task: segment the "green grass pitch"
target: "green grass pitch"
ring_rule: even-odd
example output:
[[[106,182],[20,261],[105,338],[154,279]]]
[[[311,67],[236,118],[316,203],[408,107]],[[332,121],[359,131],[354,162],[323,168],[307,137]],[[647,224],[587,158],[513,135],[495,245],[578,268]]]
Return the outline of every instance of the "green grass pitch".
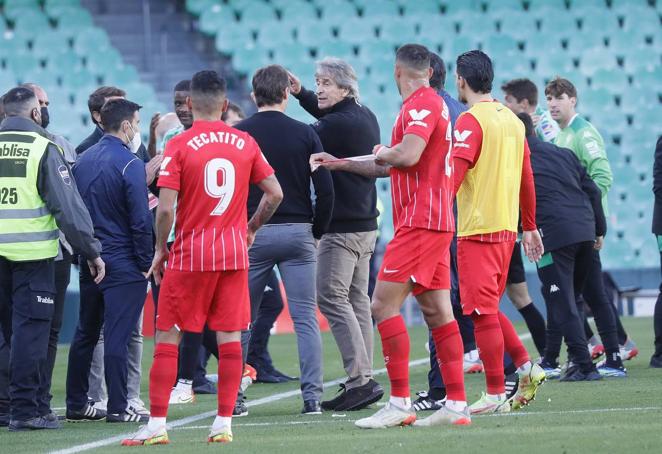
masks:
[[[228,445],[207,445],[206,438],[211,416],[169,430],[170,446],[126,448],[116,442],[84,452],[123,453],[134,451],[197,453],[216,451],[251,453],[384,453],[469,452],[502,453],[646,453],[660,452],[660,431],[662,427],[662,370],[647,368],[652,350],[652,320],[648,318],[624,319],[626,328],[640,348],[639,356],[626,364],[630,375],[627,379],[609,379],[592,383],[567,384],[556,381],[547,382],[541,389],[537,400],[522,411],[508,415],[475,417],[470,427],[401,428],[365,432],[354,427],[353,421],[374,411],[378,407],[342,415],[300,416],[301,396],[289,397],[249,408],[249,416],[232,421],[235,441]],[[136,429],[136,424],[116,424],[98,423],[64,423],[63,430],[26,433],[0,432],[0,453],[39,453],[66,449],[130,433]],[[277,366],[286,373],[298,375],[295,339],[291,334],[272,337],[271,350]],[[342,365],[332,335],[324,333],[324,378],[329,381],[343,376]],[[216,396],[200,396],[195,404],[171,407],[169,422],[215,410]],[[68,348],[62,347],[59,353],[54,378],[54,407],[64,407],[64,386]],[[295,383],[273,385],[255,384],[246,391],[250,401],[299,389]],[[419,327],[410,329],[412,341],[412,360],[427,357],[424,348],[426,329]],[[483,374],[465,376],[469,401],[476,399],[484,388]],[[411,368],[411,392],[426,389],[427,365]],[[153,341],[146,338],[143,362],[143,399],[147,400],[148,377]],[[377,344],[374,368],[383,368],[383,361]],[[334,385],[325,389],[325,399],[333,396],[338,388]],[[382,374],[375,378],[387,389],[388,379]],[[531,341],[525,341],[530,352],[534,351]],[[525,328],[518,324],[517,329],[523,333]]]

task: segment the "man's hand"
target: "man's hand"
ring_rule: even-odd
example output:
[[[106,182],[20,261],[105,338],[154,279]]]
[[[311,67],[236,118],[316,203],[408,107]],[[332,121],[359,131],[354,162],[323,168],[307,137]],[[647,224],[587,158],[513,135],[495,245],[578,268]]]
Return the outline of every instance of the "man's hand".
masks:
[[[94,279],[94,283],[98,284],[104,279],[105,275],[105,262],[100,258],[102,257],[98,257],[93,260],[86,260],[91,274]]]
[[[603,248],[604,242],[604,236],[597,236],[595,241],[594,248],[594,249],[599,251],[600,250]]]
[[[311,155],[309,162],[311,167],[311,171],[314,172],[321,166],[328,168],[330,170],[339,170],[342,166],[342,162],[327,162],[329,161],[333,161],[337,159],[336,157],[330,154],[325,152],[317,153]]]
[[[524,247],[524,252],[531,262],[536,262],[540,259],[544,252],[544,247],[539,232],[536,230],[532,231],[524,231],[521,242]]]
[[[153,260],[152,265],[148,271],[145,276],[146,279],[153,275],[156,285],[160,285],[163,275],[165,268],[165,264],[168,258],[168,251],[164,248],[157,248]]]
[[[150,141],[151,139],[152,138],[156,138],[155,132],[157,127],[160,120],[160,113],[156,112],[153,116],[150,122],[150,127],[149,131],[150,135]]]
[[[161,164],[163,160],[163,155],[155,155],[146,165],[146,179],[147,185],[150,185],[154,180],[160,168]]]
[[[388,164],[387,163],[379,158],[379,152],[383,149],[387,149],[389,148],[384,145],[380,144],[378,144],[373,147],[372,153],[378,158],[375,160],[375,164],[384,166]]]
[[[537,127],[541,119],[541,117],[540,115],[532,114],[531,117],[534,127]]]
[[[290,92],[294,95],[298,95],[300,92],[302,87],[301,84],[300,80],[295,75],[288,71],[288,77],[290,85]]]

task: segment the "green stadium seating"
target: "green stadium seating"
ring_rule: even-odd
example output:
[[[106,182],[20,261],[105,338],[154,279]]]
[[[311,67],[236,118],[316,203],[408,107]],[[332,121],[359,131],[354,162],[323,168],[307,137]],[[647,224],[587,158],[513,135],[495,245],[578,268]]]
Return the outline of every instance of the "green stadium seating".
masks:
[[[314,20],[318,18],[318,10],[313,4],[305,2],[288,1],[280,3],[283,5],[278,7],[282,20],[289,18],[294,20],[299,23],[306,20]]]
[[[604,9],[608,6],[606,0],[568,0],[571,10],[575,11],[586,8]]]
[[[517,42],[513,37],[505,35],[496,35],[483,42],[482,50],[484,51],[495,60],[519,58],[521,53]]]
[[[333,39],[332,30],[332,26],[324,20],[305,22],[298,25],[296,31],[297,41],[314,45]]]
[[[323,1],[318,1],[316,5],[320,8],[321,14],[321,18],[324,20],[331,20],[336,21],[350,18],[358,15],[358,10],[355,4],[350,2],[349,0],[325,0]]]
[[[488,15],[473,15],[470,20],[464,20],[460,22],[460,29],[459,34],[463,36],[469,36],[476,41],[480,41],[485,38],[493,36],[496,32],[496,20]]]
[[[218,0],[186,0],[186,5],[187,11],[196,16],[199,16],[211,6],[219,3]]]
[[[221,53],[227,55],[232,55],[237,47],[243,47],[254,44],[253,32],[252,30],[237,23],[224,27],[219,31],[217,33],[215,39],[215,48]]]
[[[362,17],[366,18],[381,17],[386,16],[392,19],[400,15],[400,5],[394,0],[369,0],[371,1],[357,2],[362,13]]]
[[[504,16],[499,20],[500,26],[500,33],[504,35],[510,36],[518,39],[524,41],[537,34],[537,29],[535,19],[529,14],[522,12],[516,13],[512,12]]]
[[[533,12],[534,16],[540,23],[539,32],[540,33],[547,36],[561,37],[565,38],[578,32],[577,19],[574,17],[566,13],[561,13],[558,9],[542,8]]]
[[[585,49],[580,60],[580,69],[582,73],[588,76],[592,76],[596,72],[602,69],[611,71],[617,67],[617,62],[615,56],[603,47],[596,47]]]
[[[229,7],[218,5],[213,5],[204,12],[201,16],[198,25],[200,31],[209,36],[215,35],[219,29],[222,29],[225,24],[236,22],[236,17],[234,11]]]
[[[641,48],[637,49],[633,49],[629,54],[625,56],[625,69],[628,73],[633,74],[642,71],[652,71],[659,70],[662,62],[662,55],[659,51],[649,48]]]
[[[450,15],[460,15],[466,13],[472,13],[481,11],[481,5],[480,1],[476,0],[442,0],[442,8],[445,14]]]
[[[272,49],[292,44],[294,43],[294,31],[296,26],[294,22],[287,23],[269,22],[258,28],[257,39],[257,45]]]
[[[605,88],[613,92],[627,90],[629,83],[628,76],[621,70],[598,69],[591,77],[591,88]]]
[[[561,12],[566,9],[566,0],[528,0],[529,7],[529,11],[536,11],[544,8],[548,8],[556,10],[557,12]]]
[[[488,15],[489,14],[498,14],[502,12],[506,14],[514,14],[520,11],[524,10],[522,0],[488,0],[484,2]]]
[[[348,42],[338,41],[329,41],[321,43],[317,47],[317,60],[326,56],[332,56],[340,58],[347,59],[354,57],[354,46]]]
[[[574,8],[573,11],[580,22],[582,32],[589,34],[594,33],[599,30],[608,30],[610,33],[620,28],[619,21],[617,15],[610,11],[605,9],[583,7],[580,9]]]
[[[268,21],[277,19],[276,11],[272,5],[256,1],[237,8],[240,18],[243,23],[247,23],[262,24]]]
[[[339,33],[343,40],[353,44],[360,44],[366,42],[377,40],[376,27],[375,23],[371,20],[356,18],[348,19],[341,24],[339,28]]]
[[[414,42],[418,40],[417,33],[418,24],[413,20],[405,18],[398,18],[379,24],[380,31],[379,38],[379,42],[385,42],[396,45],[401,45],[410,42]]]
[[[441,6],[439,2],[433,0],[431,1],[413,1],[403,2],[401,6],[406,16],[415,15],[436,15],[441,14]]]

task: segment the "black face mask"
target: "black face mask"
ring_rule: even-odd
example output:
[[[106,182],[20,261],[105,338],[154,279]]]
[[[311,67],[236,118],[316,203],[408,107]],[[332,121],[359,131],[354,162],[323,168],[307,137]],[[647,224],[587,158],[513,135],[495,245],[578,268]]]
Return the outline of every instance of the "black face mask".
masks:
[[[41,127],[45,129],[49,125],[50,121],[49,113],[48,108],[47,106],[43,106],[42,108],[41,106]]]

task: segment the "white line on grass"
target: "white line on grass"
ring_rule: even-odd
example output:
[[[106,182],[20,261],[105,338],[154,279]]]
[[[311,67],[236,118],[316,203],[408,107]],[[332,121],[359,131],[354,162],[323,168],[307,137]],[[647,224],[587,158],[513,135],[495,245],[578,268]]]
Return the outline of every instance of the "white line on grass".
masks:
[[[110,445],[119,442],[133,434],[127,433],[120,435],[107,438],[93,442],[77,445],[69,448],[53,451],[50,454],[73,454],[90,450]],[[268,404],[280,400],[299,395],[301,390],[293,390],[287,392],[279,393],[259,399],[254,400],[246,403],[247,407],[253,407]],[[218,410],[214,410],[179,419],[168,423],[168,426],[172,428],[180,427],[200,420],[216,416]],[[414,367],[429,363],[429,357],[410,361],[409,366]],[[343,377],[322,384],[325,387],[330,387],[343,382],[347,377]],[[385,373],[387,369],[383,368],[373,372],[373,375],[380,375]],[[525,340],[531,337],[530,333],[526,333],[519,336],[521,340]]]

